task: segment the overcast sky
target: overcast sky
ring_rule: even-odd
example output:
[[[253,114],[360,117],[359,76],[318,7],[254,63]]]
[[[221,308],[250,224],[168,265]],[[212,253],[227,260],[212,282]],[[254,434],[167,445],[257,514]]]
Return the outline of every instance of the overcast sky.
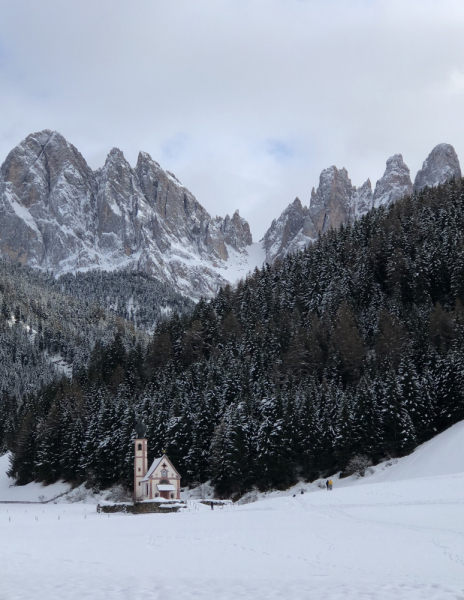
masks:
[[[262,236],[272,221],[298,195],[306,205],[322,169],[333,164],[347,168],[353,183],[359,186],[369,177],[373,183],[382,175],[387,157],[400,152],[414,175],[432,148],[439,142],[452,143],[464,161],[464,0],[40,0],[0,0],[0,160],[29,133],[47,128],[57,130],[79,149],[93,169],[101,166],[113,145],[119,147],[133,166],[141,149],[146,151],[165,168],[175,173],[212,215],[231,213],[237,208],[249,220],[255,241]]]

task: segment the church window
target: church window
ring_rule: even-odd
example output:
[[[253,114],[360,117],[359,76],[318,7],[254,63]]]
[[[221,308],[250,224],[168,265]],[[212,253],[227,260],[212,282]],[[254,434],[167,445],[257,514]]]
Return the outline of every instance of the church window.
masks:
[[[141,451],[142,449],[142,445],[140,442],[138,445],[138,450]]]
[[[166,469],[162,469],[161,473],[161,477],[168,477],[168,471]]]
[[[138,469],[139,473],[141,470],[140,466]]]

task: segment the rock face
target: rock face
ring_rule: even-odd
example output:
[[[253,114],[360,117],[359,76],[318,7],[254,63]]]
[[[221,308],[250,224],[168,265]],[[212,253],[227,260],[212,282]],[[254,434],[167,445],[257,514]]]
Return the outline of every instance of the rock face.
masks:
[[[304,207],[298,198],[288,206],[278,219],[273,221],[262,241],[266,254],[266,262],[270,264],[278,258],[283,258],[288,254],[304,248],[318,237],[318,233],[323,233],[332,228],[336,228],[353,220],[356,215],[356,202],[358,197],[356,189],[351,183],[346,170],[332,166],[321,172],[318,189],[312,189],[310,208]]]
[[[352,222],[374,207],[390,203],[413,192],[409,170],[399,153],[388,160],[384,176],[377,182],[374,193],[369,179],[358,189],[353,186],[346,170],[332,166],[321,172],[317,191],[313,187],[309,209],[297,197],[272,224],[262,240],[262,250],[251,249],[252,237],[248,223],[236,212],[231,216],[213,218],[171,172],[165,171],[145,152],[140,153],[135,168],[131,167],[120,150],[113,148],[101,170],[92,171],[78,150],[58,133],[47,130],[29,136],[10,153],[0,169],[0,251],[14,260],[57,273],[93,269],[135,269],[151,274],[172,285],[178,291],[196,299],[214,294],[220,286],[245,274],[254,264],[261,265],[263,258],[269,263],[305,247],[331,228]],[[433,149],[415,178],[414,190],[418,191],[425,186],[435,186],[461,174],[458,158],[452,146],[441,143]]]
[[[31,135],[9,154],[0,170],[0,241],[2,252],[22,262],[37,266],[63,263],[63,267],[72,255],[75,262],[81,260],[84,265],[93,260],[89,250],[95,244],[97,232],[96,184],[94,175],[79,152],[61,136],[47,130],[37,134]]]
[[[399,199],[404,196],[412,194],[413,188],[410,176],[410,170],[404,162],[401,154],[396,154],[387,160],[385,173],[382,178],[377,181],[373,197],[373,203],[374,207],[378,207],[382,205],[386,205]]]
[[[266,233],[262,241],[266,256],[266,262],[271,264],[278,258],[282,258],[290,252],[295,252],[297,249],[306,247],[310,240],[317,237],[314,226],[309,213],[309,209],[303,206],[299,198],[296,198],[284,211],[277,220],[275,218],[270,227]]]
[[[368,179],[362,186],[355,191],[353,203],[355,208],[355,217],[357,218],[368,212],[373,206],[373,194],[370,179]]]
[[[353,186],[346,170],[333,166],[321,172],[318,189],[312,190],[309,208],[304,207],[298,199],[288,206],[279,218],[273,221],[262,241],[266,254],[266,262],[270,263],[310,244],[317,238],[318,234],[351,222],[361,217],[373,208],[388,204],[413,193],[413,188],[409,170],[400,153],[388,159],[383,177],[378,180],[373,194],[370,178],[359,188]],[[424,163],[422,170],[417,174],[414,186],[414,190],[422,189],[426,185],[437,185],[453,177],[460,177],[461,173],[457,156],[452,146],[440,143],[432,152]]]
[[[332,166],[327,169],[323,170],[320,176],[319,185],[316,191],[312,189],[309,211],[311,218],[317,233],[323,233],[332,228],[337,228],[342,224],[346,223],[354,218],[355,208],[353,204],[355,188],[352,185],[345,167],[339,170],[336,166]]]
[[[239,211],[237,209],[231,218],[228,214],[223,220],[221,217],[216,217],[215,221],[218,225],[221,232],[222,232],[225,243],[237,250],[243,250],[248,246],[252,244],[252,236],[248,222],[239,215]]]
[[[132,168],[118,149],[112,149],[102,169],[93,172],[79,152],[58,133],[47,130],[29,136],[9,154],[0,170],[0,248],[3,254],[31,266],[59,273],[93,268],[142,270],[170,283],[179,291],[194,298],[213,295],[225,281],[216,269],[226,269],[231,253],[246,254],[252,239],[248,223],[236,212],[232,218],[213,219],[194,197],[172,174],[164,170],[146,153],[140,153],[136,167]]]
[[[418,192],[427,186],[434,187],[444,183],[449,180],[455,178],[461,178],[461,172],[459,160],[454,148],[449,144],[442,143],[436,146],[431,152],[416,175],[414,183],[414,192]]]

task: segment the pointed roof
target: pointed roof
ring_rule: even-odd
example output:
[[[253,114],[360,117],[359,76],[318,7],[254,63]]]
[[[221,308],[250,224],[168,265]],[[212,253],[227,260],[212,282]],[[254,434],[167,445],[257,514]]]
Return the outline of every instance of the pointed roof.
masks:
[[[167,461],[172,470],[180,477],[179,473],[177,471],[170,460],[169,459],[166,455],[167,454],[163,454],[160,458],[155,458],[151,466],[144,477],[143,477],[142,481],[148,481],[149,477],[152,475],[163,459]]]

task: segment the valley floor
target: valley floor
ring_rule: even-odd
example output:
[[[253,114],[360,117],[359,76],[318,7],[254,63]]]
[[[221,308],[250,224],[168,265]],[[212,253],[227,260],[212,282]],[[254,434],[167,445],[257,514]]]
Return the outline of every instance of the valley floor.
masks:
[[[185,513],[158,515],[97,514],[93,504],[0,504],[0,600],[74,600],[86,598],[98,600],[160,599],[173,600],[286,599],[343,600],[464,600],[464,470],[457,472],[463,459],[455,457],[453,449],[461,456],[464,427],[461,423],[425,445],[412,455],[360,482],[334,481],[336,487],[331,493],[325,490],[269,497],[250,504],[214,509],[190,501]],[[426,478],[421,471],[428,461],[433,474]],[[440,454],[445,462],[445,474],[438,474]],[[449,473],[450,460],[455,465]]]
[[[389,483],[382,483],[266,500],[242,506],[212,510],[202,505],[190,504],[188,512],[177,514],[132,516],[97,514],[93,505],[0,505],[0,596],[1,600],[122,599],[143,598],[190,599],[269,598],[361,599],[464,599],[464,475]]]

